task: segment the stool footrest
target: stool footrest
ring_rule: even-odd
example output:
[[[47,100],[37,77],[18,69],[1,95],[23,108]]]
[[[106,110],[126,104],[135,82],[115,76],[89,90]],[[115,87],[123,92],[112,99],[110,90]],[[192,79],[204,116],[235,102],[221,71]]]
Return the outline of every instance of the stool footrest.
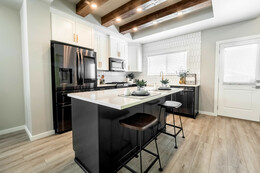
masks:
[[[123,156],[119,161],[120,164],[131,172],[134,173],[135,173],[137,172],[133,170],[133,169],[126,165],[132,158],[139,153],[139,147],[137,146],[135,147]],[[149,171],[159,158],[159,155],[156,154],[142,147],[142,150],[156,157],[153,161],[147,168],[144,172],[145,173],[147,173]],[[120,160],[123,160],[126,156],[130,154],[130,153],[134,153],[134,154],[123,162]],[[150,140],[148,143],[149,145]],[[136,150],[138,151],[135,151]]]
[[[181,129],[177,131],[179,132],[176,133],[176,135],[169,133],[163,130],[161,130],[161,133],[163,133],[171,136],[175,138],[179,135],[178,134],[182,131]]]
[[[152,155],[156,157],[158,157],[158,155],[144,148],[141,150],[143,150]]]
[[[167,127],[168,126],[174,127],[178,129],[183,129],[179,126],[177,126],[170,124],[166,123]]]
[[[152,167],[156,162],[158,159],[158,155],[153,161],[147,168],[144,172],[145,173],[147,173]]]
[[[124,163],[123,162],[119,162],[120,164],[131,172],[133,173],[137,173],[137,172],[128,166]]]

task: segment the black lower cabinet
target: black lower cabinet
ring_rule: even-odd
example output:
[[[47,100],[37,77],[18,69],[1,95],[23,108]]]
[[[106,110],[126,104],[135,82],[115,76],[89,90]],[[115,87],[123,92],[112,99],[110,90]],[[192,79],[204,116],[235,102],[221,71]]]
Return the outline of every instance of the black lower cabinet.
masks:
[[[172,101],[177,101],[182,103],[182,106],[174,112],[177,114],[189,117],[196,118],[197,115],[199,110],[199,86],[195,87],[175,87],[175,86],[172,88],[183,88],[184,90],[173,95],[172,96],[170,99],[174,100]]]
[[[124,155],[134,148],[137,143],[136,131],[124,127],[120,125],[119,121],[136,113],[141,112],[148,113],[158,117],[160,107],[157,105],[164,103],[166,99],[165,97],[145,103],[121,110],[111,108],[76,99],[72,99],[72,120],[73,148],[75,152],[75,161],[85,172],[98,173],[113,173],[118,171],[121,167],[118,161]],[[152,138],[152,129],[148,129],[144,132],[143,139],[143,144],[148,144]],[[161,115],[161,121],[164,122],[165,117]],[[163,109],[162,115],[166,112]],[[161,126],[165,126],[162,122]]]

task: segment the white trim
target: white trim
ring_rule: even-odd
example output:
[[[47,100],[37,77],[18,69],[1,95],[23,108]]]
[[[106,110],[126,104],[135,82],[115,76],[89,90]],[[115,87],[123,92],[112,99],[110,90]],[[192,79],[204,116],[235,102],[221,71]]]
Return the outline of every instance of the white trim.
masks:
[[[214,113],[216,112],[211,112],[203,111],[199,111],[199,114],[208,115],[212,116],[216,116],[218,115]]]
[[[55,134],[55,131],[53,130],[47,131],[33,136],[29,130],[26,125],[21,125],[23,126],[18,126],[16,127],[3,130],[0,131],[0,135],[2,135],[14,132],[21,130],[25,130],[31,142],[32,141],[37,140],[51,135]]]
[[[56,131],[52,130],[38,134],[33,136],[29,130],[28,130],[27,126],[25,126],[25,130],[30,140],[30,141],[34,141],[48,136],[55,134],[55,132]]]
[[[260,37],[260,35],[252,35],[254,36],[250,36],[237,38],[227,40],[217,41],[216,44],[216,49],[215,66],[215,77],[214,94],[214,115],[217,115],[218,113],[217,107],[218,105],[218,91],[219,93],[218,89],[219,85],[218,84],[219,75],[220,57],[220,45],[223,44],[232,42],[243,41],[253,39],[259,39]]]
[[[3,130],[0,131],[0,135],[2,135],[14,132],[19,131],[25,129],[24,125],[20,126],[19,126],[7,129]]]

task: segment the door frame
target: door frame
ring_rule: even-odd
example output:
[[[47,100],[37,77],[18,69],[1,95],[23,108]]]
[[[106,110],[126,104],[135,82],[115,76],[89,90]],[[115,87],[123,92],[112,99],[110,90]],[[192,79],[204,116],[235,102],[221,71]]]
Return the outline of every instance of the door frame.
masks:
[[[217,116],[218,114],[218,105],[219,87],[219,80],[220,62],[220,46],[223,44],[232,43],[230,42],[244,41],[252,39],[259,39],[260,37],[260,35],[254,35],[250,36],[242,37],[231,39],[219,41],[216,42],[216,48],[215,65],[215,73],[214,96],[214,115]]]

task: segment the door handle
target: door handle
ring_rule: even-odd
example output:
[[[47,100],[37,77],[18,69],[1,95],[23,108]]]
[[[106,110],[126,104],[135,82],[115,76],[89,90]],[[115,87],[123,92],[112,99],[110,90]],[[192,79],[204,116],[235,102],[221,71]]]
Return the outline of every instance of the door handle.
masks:
[[[82,51],[80,52],[81,64],[81,72],[82,84],[84,84],[84,70],[85,72],[84,65],[84,61],[82,53]]]
[[[78,79],[78,84],[80,84],[81,80],[81,67],[79,66],[81,66],[80,62],[81,64],[79,51],[77,51],[77,63],[78,69],[77,73]]]

